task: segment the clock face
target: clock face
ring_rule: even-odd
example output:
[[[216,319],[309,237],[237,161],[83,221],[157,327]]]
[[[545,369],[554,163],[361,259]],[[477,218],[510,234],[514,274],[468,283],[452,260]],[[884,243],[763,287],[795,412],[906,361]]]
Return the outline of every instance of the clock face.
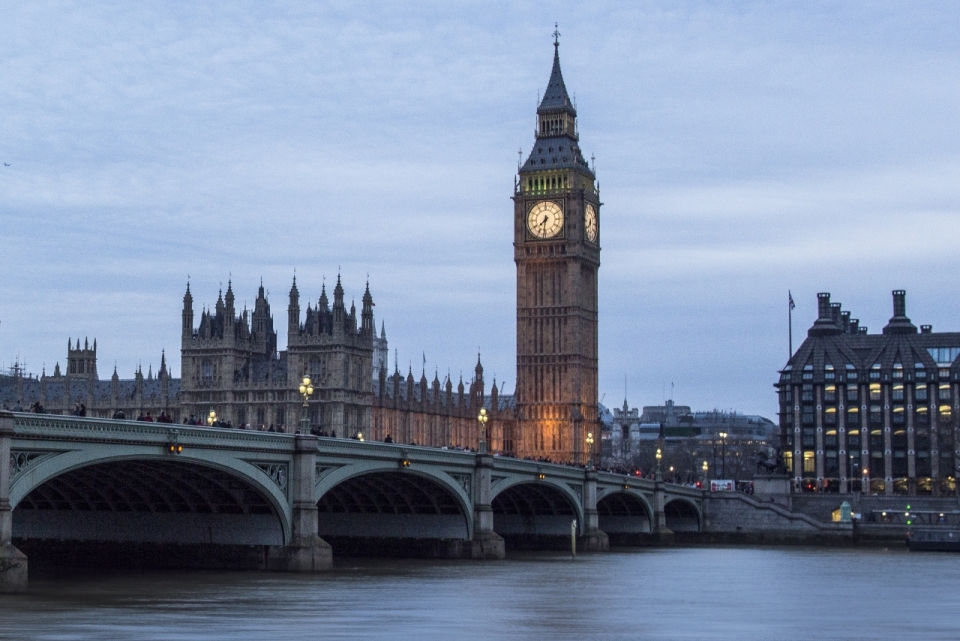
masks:
[[[563,224],[563,211],[556,203],[548,201],[541,201],[533,206],[528,213],[527,224],[530,232],[539,238],[551,238],[557,235],[561,231]]]
[[[587,240],[591,242],[596,242],[598,234],[598,224],[596,211],[593,205],[588,203],[586,206],[584,214],[584,227]]]

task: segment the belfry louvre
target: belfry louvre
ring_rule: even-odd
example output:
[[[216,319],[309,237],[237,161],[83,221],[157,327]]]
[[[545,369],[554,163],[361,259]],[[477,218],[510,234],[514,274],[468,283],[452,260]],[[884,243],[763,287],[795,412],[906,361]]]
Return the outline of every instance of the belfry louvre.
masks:
[[[960,480],[958,424],[960,413],[960,332],[933,333],[931,325],[921,325],[919,330],[906,315],[905,291],[896,289],[893,293],[893,316],[880,334],[871,334],[836,303],[831,303],[829,293],[818,293],[818,316],[807,337],[781,372],[777,385],[780,407],[781,446],[785,463],[794,480],[794,491],[923,495],[955,494]]]

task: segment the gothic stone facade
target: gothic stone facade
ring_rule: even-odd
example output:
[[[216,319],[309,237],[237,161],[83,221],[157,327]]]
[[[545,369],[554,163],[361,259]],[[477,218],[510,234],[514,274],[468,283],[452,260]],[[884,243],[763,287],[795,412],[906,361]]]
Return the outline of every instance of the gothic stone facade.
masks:
[[[252,313],[236,313],[232,282],[211,311],[203,311],[198,326],[194,327],[193,299],[188,285],[182,313],[181,376],[180,402],[183,414],[203,419],[213,410],[221,422],[293,432],[303,418],[303,400],[298,391],[302,376],[311,376],[315,391],[308,404],[307,422],[313,428],[343,436],[362,432],[371,425],[373,344],[374,338],[373,301],[368,286],[363,296],[363,304],[359,319],[354,305],[347,311],[344,301],[344,291],[338,276],[331,308],[324,286],[315,307],[310,302],[301,317],[300,297],[295,278],[289,294],[287,350],[279,351],[270,308],[261,283]]]
[[[564,86],[556,41],[553,67],[546,92],[538,108],[536,138],[529,157],[520,169],[514,192],[514,255],[517,272],[517,376],[516,403],[520,433],[517,445],[519,455],[582,463],[586,460],[586,435],[590,431],[599,442],[598,397],[598,333],[597,280],[600,261],[599,230],[599,192],[594,174],[582,155],[577,127],[577,113]]]
[[[166,364],[165,353],[161,355],[160,369],[155,377],[150,369],[145,377],[139,366],[132,379],[120,379],[116,370],[109,380],[99,380],[97,370],[97,342],[90,343],[86,338],[82,346],[79,337],[75,344],[69,339],[65,372],[57,362],[52,377],[44,372],[40,377],[26,376],[18,366],[8,375],[0,376],[0,401],[5,409],[27,411],[36,403],[40,403],[46,413],[71,414],[77,404],[84,404],[88,417],[111,418],[119,411],[129,418],[150,415],[155,419],[164,413],[175,422],[180,420],[180,409],[178,403],[180,380],[170,377]]]

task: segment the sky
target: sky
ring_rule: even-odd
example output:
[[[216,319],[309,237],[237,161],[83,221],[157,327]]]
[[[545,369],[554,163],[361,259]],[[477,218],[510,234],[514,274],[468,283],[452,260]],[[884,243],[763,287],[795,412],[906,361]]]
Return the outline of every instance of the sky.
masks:
[[[559,22],[561,62],[567,89],[576,96],[582,149],[595,160],[601,192],[599,297],[600,392],[607,406],[661,404],[666,397],[699,410],[726,409],[772,416],[778,411],[773,385],[788,356],[787,290],[794,297],[794,348],[816,317],[816,292],[827,291],[874,333],[892,316],[891,289],[907,289],[907,315],[937,331],[960,331],[960,39],[960,4],[953,2],[371,2],[0,2],[0,309],[0,367],[21,360],[35,375],[65,362],[67,338],[97,338],[100,376],[130,378],[139,364],[156,372],[162,349],[179,377],[180,312],[188,277],[198,313],[232,280],[238,307],[252,306],[261,278],[269,296],[281,346],[286,344],[286,306],[294,272],[304,307],[340,274],[348,299],[360,300],[367,278],[399,368],[469,378],[480,350],[486,372],[512,393],[515,383],[515,267],[512,260],[512,193],[519,151],[530,153],[537,101],[549,78],[554,24]]]

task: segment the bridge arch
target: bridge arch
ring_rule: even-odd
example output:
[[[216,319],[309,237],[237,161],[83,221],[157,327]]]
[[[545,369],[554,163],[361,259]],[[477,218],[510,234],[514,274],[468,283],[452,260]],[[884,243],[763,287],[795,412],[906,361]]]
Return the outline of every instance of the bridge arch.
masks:
[[[568,545],[572,520],[577,519],[578,535],[584,535],[585,529],[581,499],[568,484],[550,479],[531,480],[520,477],[501,481],[492,488],[491,506],[493,511],[493,529],[513,547],[528,548],[554,547]]]
[[[314,489],[318,510],[318,534],[337,548],[359,545],[367,552],[374,551],[358,542],[361,540],[405,540],[462,542],[472,538],[474,524],[472,503],[464,487],[444,472],[414,463],[408,467],[401,467],[398,461],[357,461],[322,476]],[[458,556],[459,552],[410,543],[405,549],[416,555]],[[390,553],[405,553],[405,550],[391,548]]]
[[[104,456],[91,448],[46,457],[17,478],[11,486],[11,504],[14,508],[14,537],[166,543],[248,545],[283,545],[290,540],[290,509],[284,488],[257,466],[225,455],[204,456],[201,450],[178,456],[145,452],[130,451]]]
[[[697,504],[693,501],[683,497],[668,498],[664,506],[664,511],[666,527],[674,532],[700,532],[702,528],[702,514]]]
[[[623,538],[632,535],[643,534],[652,532],[653,508],[643,493],[633,489],[616,491],[605,494],[597,500],[598,528],[609,536],[616,543],[618,538]]]

